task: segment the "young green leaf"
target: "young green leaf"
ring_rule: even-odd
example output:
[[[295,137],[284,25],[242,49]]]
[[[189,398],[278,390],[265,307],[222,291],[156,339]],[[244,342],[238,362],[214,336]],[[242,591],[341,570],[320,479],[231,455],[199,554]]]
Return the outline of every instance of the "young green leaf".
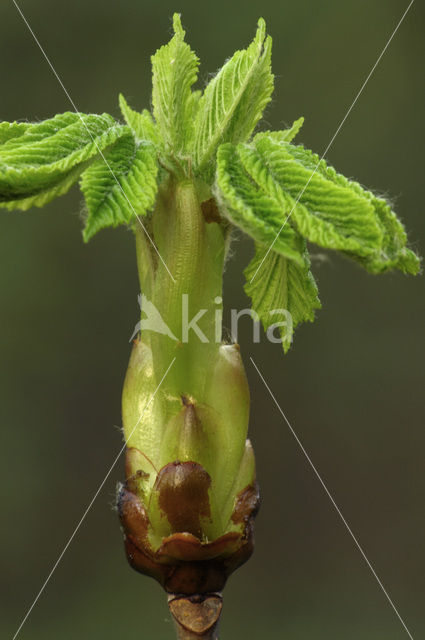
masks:
[[[0,144],[4,143],[11,139],[19,137],[24,134],[31,125],[30,123],[22,122],[11,122],[13,123],[5,122],[0,122]]]
[[[174,14],[173,25],[175,34],[168,44],[163,46],[152,56],[153,82],[152,96],[153,112],[155,119],[167,148],[177,155],[184,154],[192,138],[193,128],[194,108],[197,101],[197,95],[193,94],[191,88],[197,78],[199,60],[188,44],[184,42],[185,32],[182,27],[179,14]]]
[[[328,179],[333,181],[344,187],[348,187],[361,196],[368,199],[374,208],[383,236],[381,249],[365,257],[358,256],[353,254],[349,256],[356,260],[369,271],[373,273],[381,273],[396,268],[405,273],[416,275],[420,271],[421,260],[415,253],[406,247],[407,236],[403,225],[387,201],[376,196],[356,182],[348,180],[345,176],[337,173],[333,167],[329,166],[315,154],[310,151],[303,149],[304,162],[310,167],[318,166],[318,170]]]
[[[349,180],[330,167],[315,154],[301,146],[277,142],[271,137],[264,137],[257,141],[256,148],[262,163],[251,164],[251,174],[268,192],[270,188],[265,181],[273,182],[276,192],[283,191],[293,199],[291,221],[302,235],[321,246],[340,250],[355,258],[367,269],[373,272],[379,272],[398,267],[403,272],[418,273],[420,261],[406,246],[407,239],[403,226],[386,201],[375,196],[355,182]],[[299,197],[299,204],[294,205]]]
[[[140,113],[132,109],[128,104],[122,94],[119,94],[119,103],[121,111],[126,122],[133,132],[135,138],[139,142],[143,140],[152,142],[155,146],[161,147],[161,139],[155,123],[150,112],[146,108]]]
[[[3,202],[0,196],[0,208],[4,208],[10,211],[17,209],[25,211],[32,207],[41,207],[50,202],[54,199],[68,192],[71,187],[76,183],[85,167],[89,166],[89,161],[78,165],[69,171],[61,178],[57,180],[48,188],[44,188],[32,194],[25,197],[20,197],[16,199],[9,199]]]
[[[272,219],[274,236],[268,239],[273,248],[281,253],[280,240],[293,228],[307,239],[323,247],[342,251],[356,260],[371,272],[378,273],[395,267],[406,273],[418,273],[421,263],[413,252],[406,248],[406,236],[403,226],[387,203],[341,175],[310,151],[283,141],[281,131],[256,135],[252,144],[240,144],[232,150],[224,145],[219,149],[217,172],[217,196],[227,202],[228,217],[258,241],[265,242],[264,234],[260,237],[261,226]],[[256,201],[248,201],[248,194],[256,193]],[[244,228],[244,220],[250,220],[250,230]],[[238,191],[238,207],[235,207],[235,195]],[[231,184],[233,189],[233,196],[229,199]]]
[[[253,138],[253,142],[255,143],[262,138],[267,137],[277,141],[278,142],[290,142],[294,139],[301,129],[304,122],[304,117],[301,117],[295,121],[289,129],[280,130],[276,131],[266,131],[257,133]]]
[[[42,206],[57,196],[63,194],[77,181],[80,174],[87,166],[89,161],[129,131],[127,127],[117,124],[112,117],[106,114],[100,115],[84,115],[68,112],[56,116],[49,120],[23,127],[19,130],[11,126],[3,128],[3,131],[15,131],[16,135],[0,146],[0,207],[25,210],[32,206]]]
[[[380,250],[366,257],[350,256],[359,262],[364,268],[373,273],[381,273],[393,269],[398,269],[404,273],[415,275],[420,272],[421,264],[421,260],[413,251],[406,247],[407,237],[405,230],[401,222],[386,201],[381,198],[377,198],[371,192],[366,192],[367,196],[371,199],[384,234],[384,238],[382,246]]]
[[[293,260],[301,266],[304,264],[302,239],[290,225],[286,225],[279,234],[282,224],[283,204],[256,184],[244,167],[238,154],[241,146],[236,147],[229,142],[219,147],[217,155],[217,171],[214,192],[223,214],[235,225],[259,242],[269,245],[273,243],[273,249],[284,256]],[[285,211],[289,213],[289,204]]]
[[[274,323],[279,323],[279,330],[284,351],[287,352],[291,344],[295,327],[301,322],[314,320],[314,310],[321,307],[316,283],[310,269],[310,264],[307,251],[303,251],[304,264],[300,265],[291,260],[284,257],[273,251],[268,252],[268,246],[256,243],[256,254],[244,272],[246,278],[245,291],[252,301],[252,307],[257,313],[266,332]]]
[[[271,72],[271,37],[265,38],[265,22],[261,18],[258,23],[258,29],[254,40],[246,50],[237,51],[207,86],[199,104],[195,129],[196,133],[195,144],[195,163],[200,171],[213,160],[217,148],[221,143],[228,142],[236,143],[248,140],[271,97],[273,90],[273,76]]]
[[[97,159],[90,167],[83,172],[80,184],[87,206],[87,214],[83,236],[86,242],[101,229],[111,226],[115,227],[121,224],[127,224],[144,214],[154,205],[157,189],[157,174],[158,170],[155,147],[149,142],[137,143],[130,131],[122,138],[105,154],[106,164],[102,158]]]
[[[328,179],[319,172],[314,173],[299,160],[302,148],[285,143],[279,143],[269,137],[263,137],[256,142],[255,149],[245,146],[240,149],[240,155],[243,165],[260,187],[286,207],[290,204],[290,220],[304,237],[322,246],[329,248],[350,251],[361,256],[368,255],[381,246],[383,236],[371,202],[347,186],[343,186]],[[299,204],[294,205],[299,196]]]

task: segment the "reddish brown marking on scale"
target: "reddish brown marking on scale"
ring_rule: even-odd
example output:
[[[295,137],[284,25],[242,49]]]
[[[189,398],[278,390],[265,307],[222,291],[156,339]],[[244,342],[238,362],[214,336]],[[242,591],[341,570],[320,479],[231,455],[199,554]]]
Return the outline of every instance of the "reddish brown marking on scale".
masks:
[[[255,517],[258,511],[260,503],[259,489],[257,483],[254,485],[249,485],[238,493],[234,510],[231,517],[232,521],[236,524],[246,522],[251,518]]]
[[[183,405],[187,407],[187,406],[192,405],[192,403],[186,395],[182,395],[181,397],[182,403]]]
[[[160,556],[167,557],[184,561],[203,561],[213,559],[218,557],[223,558],[230,556],[237,551],[241,544],[242,540],[242,534],[235,532],[230,532],[209,543],[203,543],[196,537],[190,534],[184,533],[177,533],[164,539],[162,544],[157,553]]]
[[[123,486],[118,497],[118,510],[121,522],[127,536],[134,540],[139,548],[143,548],[148,542],[148,533],[149,519],[142,503],[136,495]]]
[[[211,478],[202,466],[197,463],[189,461],[187,462],[177,462],[169,463],[161,469],[155,482],[154,488],[159,494],[159,506],[166,516],[174,533],[187,532],[197,537],[202,538],[201,518],[210,518],[210,508],[208,492],[211,484]]]
[[[216,202],[214,198],[209,198],[211,199],[205,201],[201,203],[201,208],[204,218],[207,223],[215,222],[219,223],[223,221],[219,213],[219,211]]]
[[[217,623],[220,617],[222,609],[222,598],[216,595],[208,596],[203,596],[197,595],[189,598],[183,597],[175,598],[169,602],[169,607],[172,614],[176,621],[185,629],[198,635],[202,636],[212,629]]]
[[[258,501],[254,501],[254,487],[248,492],[249,486],[239,494],[239,504],[236,517],[245,522],[242,532],[230,532],[208,543],[204,543],[191,532],[176,533],[164,539],[156,552],[151,546],[148,534],[149,519],[143,503],[129,488],[128,484],[120,489],[118,500],[118,509],[125,536],[125,545],[128,561],[135,570],[155,578],[169,594],[179,594],[186,596],[197,594],[211,594],[222,590],[230,574],[247,560],[252,554],[254,545],[253,524]],[[202,467],[193,462],[185,463],[176,463],[167,466],[173,469],[165,475],[176,474],[177,467],[184,467],[186,474],[190,475],[190,468],[195,474],[202,470],[201,476],[205,484],[205,495],[207,495],[210,478]],[[164,486],[171,491],[167,497],[171,500],[173,493],[167,481]],[[185,500],[189,499],[190,493],[183,492]]]

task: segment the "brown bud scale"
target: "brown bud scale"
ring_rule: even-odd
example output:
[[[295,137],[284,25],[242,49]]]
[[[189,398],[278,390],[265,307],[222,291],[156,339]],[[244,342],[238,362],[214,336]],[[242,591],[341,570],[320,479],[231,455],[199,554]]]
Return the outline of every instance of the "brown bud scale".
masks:
[[[131,566],[139,572],[155,578],[168,593],[189,596],[208,594],[222,590],[230,574],[250,557],[253,551],[253,520],[258,509],[259,495],[257,486],[249,486],[238,494],[232,518],[233,523],[242,523],[240,531],[230,531],[212,541],[204,542],[195,534],[199,532],[199,515],[208,516],[208,475],[198,463],[188,462],[182,463],[174,462],[160,470],[157,481],[160,497],[159,501],[171,524],[173,533],[163,539],[158,549],[153,549],[149,537],[149,518],[143,503],[132,490],[132,483],[128,482],[120,489],[118,497],[118,508],[124,534],[127,557]],[[199,486],[195,489],[189,478],[199,481]],[[184,469],[192,471],[184,479]],[[191,501],[194,508],[185,513]],[[165,490],[162,496],[161,487]]]

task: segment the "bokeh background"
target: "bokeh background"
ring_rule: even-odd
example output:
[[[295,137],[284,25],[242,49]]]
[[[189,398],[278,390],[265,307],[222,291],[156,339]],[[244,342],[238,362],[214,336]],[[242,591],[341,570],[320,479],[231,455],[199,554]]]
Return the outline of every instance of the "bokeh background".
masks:
[[[415,638],[425,637],[424,460],[424,280],[396,274],[374,277],[333,254],[313,261],[323,306],[314,324],[297,329],[293,350],[285,357],[277,344],[252,345],[250,321],[243,322],[240,340],[252,391],[251,437],[256,450],[263,503],[257,522],[255,555],[227,584],[222,625],[222,639],[280,638],[285,639],[401,640],[408,637],[252,366],[248,356],[254,358]],[[121,447],[120,394],[130,348],[128,341],[138,317],[135,257],[131,234],[124,229],[101,232],[87,247],[81,243],[78,188],[39,211],[0,214],[0,271],[1,573],[2,602],[1,637],[11,638]],[[267,126],[279,128],[303,114],[307,120],[298,140],[322,153],[408,4],[407,0],[247,1],[77,0],[71,2],[20,0],[20,6],[78,107],[83,112],[109,112],[118,117],[117,92],[122,91],[134,108],[150,106],[150,54],[170,37],[172,11],[181,11],[189,40],[202,60],[200,86],[234,51],[251,41],[258,16],[263,15],[274,40],[275,95],[266,115]],[[163,595],[158,584],[131,571],[125,560],[116,513],[112,510],[116,482],[124,477],[121,460],[110,476],[22,630],[21,640],[145,638],[171,640],[174,634]],[[424,253],[425,219],[423,213],[423,97],[420,78],[423,67],[423,7],[416,1],[326,156],[340,171],[393,198],[415,248]],[[71,107],[11,0],[5,0],[0,7],[0,120],[43,119]],[[226,309],[247,307],[242,272],[253,251],[250,240],[240,239],[225,275]]]

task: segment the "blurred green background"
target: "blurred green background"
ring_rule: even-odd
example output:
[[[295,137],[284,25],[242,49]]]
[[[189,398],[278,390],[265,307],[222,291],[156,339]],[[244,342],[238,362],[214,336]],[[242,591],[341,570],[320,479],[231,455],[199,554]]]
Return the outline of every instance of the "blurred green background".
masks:
[[[240,340],[252,391],[251,437],[256,449],[263,502],[256,529],[256,551],[250,562],[231,578],[226,589],[222,639],[274,638],[291,639],[402,640],[406,634],[248,359],[252,355],[415,638],[425,637],[423,598],[425,590],[424,507],[424,280],[393,274],[374,278],[334,254],[313,262],[323,304],[314,325],[298,328],[293,349],[285,358],[278,344],[252,345],[250,321],[243,322]],[[0,214],[0,390],[2,519],[1,536],[2,637],[11,638],[120,448],[120,393],[130,348],[128,341],[138,317],[135,257],[131,234],[125,230],[101,232],[87,247],[80,241],[80,195],[77,189],[39,211]],[[64,2],[20,0],[21,7],[78,108],[84,112],[109,112],[118,117],[117,94],[121,90],[134,108],[150,106],[150,54],[170,37],[172,11],[181,11],[190,42],[202,59],[200,86],[234,51],[251,40],[259,14],[264,16],[274,40],[273,66],[276,77],[274,100],[266,114],[267,126],[278,128],[303,114],[307,120],[298,140],[322,154],[408,3],[394,0],[360,0],[231,2],[104,0]],[[22,640],[145,638],[171,640],[174,633],[160,586],[130,570],[125,560],[116,513],[112,510],[116,482],[124,476],[120,460],[19,635]],[[391,197],[408,228],[414,247],[424,254],[423,175],[423,99],[421,83],[423,64],[423,8],[415,2],[326,157],[342,172]],[[72,108],[11,1],[5,1],[0,8],[0,120],[42,119]],[[229,307],[246,308],[242,271],[253,250],[250,241],[241,238],[225,274],[226,323]]]

